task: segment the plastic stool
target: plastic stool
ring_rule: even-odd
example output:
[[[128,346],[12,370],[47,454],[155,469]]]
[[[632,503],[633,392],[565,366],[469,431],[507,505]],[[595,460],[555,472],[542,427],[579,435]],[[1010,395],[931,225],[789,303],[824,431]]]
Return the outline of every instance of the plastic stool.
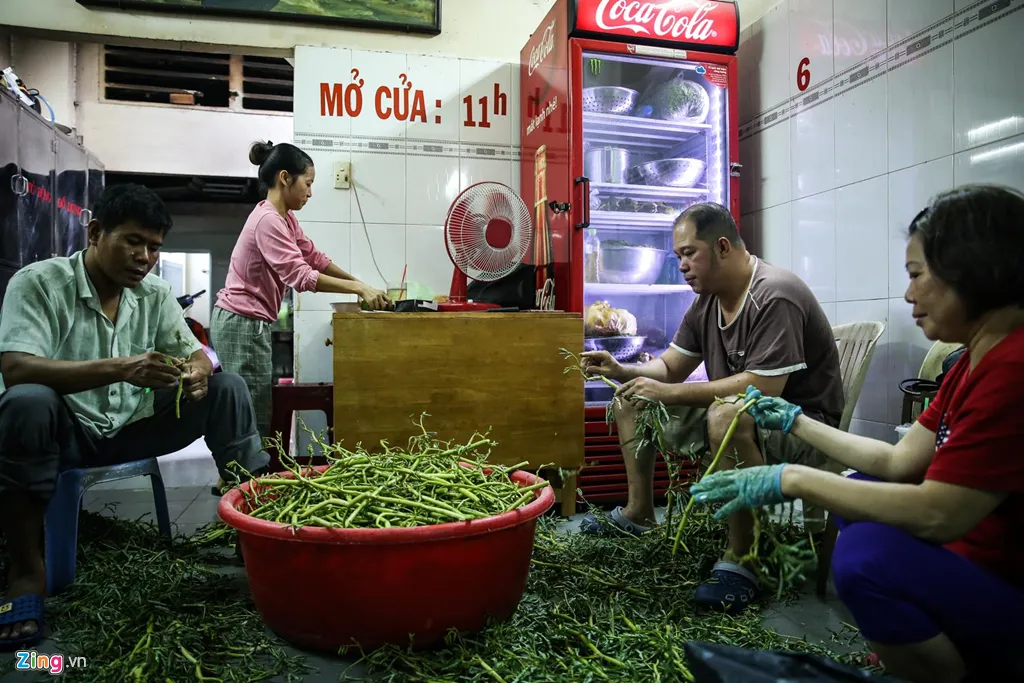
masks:
[[[47,509],[45,519],[45,555],[48,596],[56,595],[73,582],[76,574],[77,538],[79,515],[84,491],[96,484],[141,476],[150,476],[159,531],[170,540],[172,536],[167,500],[161,473],[156,457],[111,466],[66,470],[59,475],[54,494]]]
[[[334,394],[333,383],[283,383],[272,386],[272,397],[271,438],[276,437],[280,432],[283,448],[288,449],[291,439],[291,428],[293,413],[297,411],[320,411],[325,414],[329,437],[333,436],[334,419],[333,398]],[[271,459],[269,466],[271,472],[276,472],[284,469],[281,463],[282,454],[273,449],[268,449]],[[307,456],[297,456],[296,460],[304,463],[311,459]],[[314,462],[323,459],[314,457]]]

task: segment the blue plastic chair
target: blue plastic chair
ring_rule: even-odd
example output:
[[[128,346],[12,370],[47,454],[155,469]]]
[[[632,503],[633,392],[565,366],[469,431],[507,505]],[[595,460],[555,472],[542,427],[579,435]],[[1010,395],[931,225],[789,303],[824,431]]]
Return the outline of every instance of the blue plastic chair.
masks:
[[[79,515],[85,490],[96,484],[140,476],[150,476],[159,531],[169,539],[173,538],[164,484],[156,457],[137,461],[110,466],[68,470],[61,473],[45,516],[45,555],[48,595],[55,596],[73,582],[76,574],[77,538]]]

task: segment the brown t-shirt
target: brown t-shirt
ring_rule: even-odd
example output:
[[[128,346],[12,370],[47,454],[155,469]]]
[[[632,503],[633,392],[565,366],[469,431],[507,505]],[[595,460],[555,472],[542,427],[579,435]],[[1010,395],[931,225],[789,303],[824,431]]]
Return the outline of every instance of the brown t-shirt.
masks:
[[[703,359],[709,380],[718,380],[744,372],[765,376],[790,375],[781,396],[786,400],[800,406],[808,416],[833,426],[839,425],[844,405],[844,400],[838,352],[831,325],[809,287],[794,274],[756,259],[748,294],[731,325],[724,326],[717,296],[702,294],[689,308],[672,343],[673,348],[687,355]]]

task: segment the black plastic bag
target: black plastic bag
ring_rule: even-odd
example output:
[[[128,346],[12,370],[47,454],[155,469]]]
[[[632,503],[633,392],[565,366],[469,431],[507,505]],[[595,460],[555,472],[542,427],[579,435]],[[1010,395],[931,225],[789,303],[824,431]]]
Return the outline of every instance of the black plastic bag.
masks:
[[[901,683],[898,679],[869,673],[820,656],[804,653],[784,651],[756,651],[733,646],[691,641],[684,645],[689,668],[695,683],[859,683],[865,681],[876,683]]]

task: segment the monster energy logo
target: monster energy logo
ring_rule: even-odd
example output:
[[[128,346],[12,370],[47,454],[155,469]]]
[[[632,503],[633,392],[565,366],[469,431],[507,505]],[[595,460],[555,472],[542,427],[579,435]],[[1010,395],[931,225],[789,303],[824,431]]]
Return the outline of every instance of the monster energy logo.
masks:
[[[602,60],[595,58],[589,58],[589,68],[591,73],[596,76],[600,75]]]

